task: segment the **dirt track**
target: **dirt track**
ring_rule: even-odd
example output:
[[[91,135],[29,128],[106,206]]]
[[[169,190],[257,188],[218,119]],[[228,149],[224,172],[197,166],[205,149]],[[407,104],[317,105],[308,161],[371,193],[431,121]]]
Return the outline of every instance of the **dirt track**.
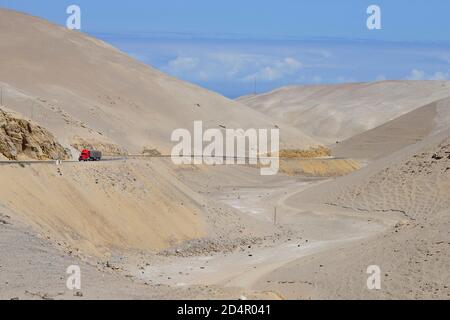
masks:
[[[263,185],[259,183],[254,185],[228,186],[210,194],[212,198],[244,213],[253,219],[268,223],[274,223],[274,207],[277,207],[276,227],[280,229],[276,237],[269,238],[254,245],[244,246],[233,252],[210,255],[187,257],[166,257],[142,269],[134,268],[130,266],[137,276],[147,281],[178,287],[185,287],[191,285],[202,285],[239,288],[246,294],[253,291],[255,284],[273,271],[302,257],[344,246],[349,243],[373,236],[385,230],[386,225],[378,221],[359,218],[338,213],[329,213],[323,215],[319,212],[304,211],[287,203],[287,199],[306,189],[324,182],[323,180],[313,180],[281,177]],[[272,293],[276,297],[280,297],[275,287]]]

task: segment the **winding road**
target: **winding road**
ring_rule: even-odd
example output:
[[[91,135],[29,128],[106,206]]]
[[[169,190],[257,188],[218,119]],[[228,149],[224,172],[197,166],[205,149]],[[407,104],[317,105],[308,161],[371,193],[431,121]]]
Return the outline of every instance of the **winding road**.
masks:
[[[255,284],[273,271],[300,258],[326,250],[330,250],[384,231],[386,226],[378,222],[345,216],[338,224],[339,215],[337,214],[330,218],[329,214],[325,215],[312,212],[304,212],[300,209],[287,204],[287,199],[304,190],[323,182],[323,181],[296,181],[284,185],[244,188],[234,187],[223,190],[213,195],[220,201],[256,219],[267,221],[273,220],[273,207],[267,204],[275,204],[279,210],[280,224],[287,226],[302,226],[295,230],[303,237],[281,238],[274,243],[272,241],[231,253],[199,257],[176,257],[145,268],[144,273],[137,276],[153,282],[174,286],[199,285],[217,285],[225,287],[236,287],[253,291]],[[303,229],[319,229],[318,235],[323,234],[327,235],[305,239]]]

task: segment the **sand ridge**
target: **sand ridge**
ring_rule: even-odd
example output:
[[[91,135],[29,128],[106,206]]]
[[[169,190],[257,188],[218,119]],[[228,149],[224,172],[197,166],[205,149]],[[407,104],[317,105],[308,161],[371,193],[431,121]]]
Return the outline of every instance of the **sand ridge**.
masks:
[[[412,145],[422,140],[428,136],[436,133],[446,128],[450,125],[450,105],[449,107],[450,100],[446,98],[421,107],[371,130],[365,132],[352,137],[332,147],[333,154],[338,157],[343,155],[359,159],[377,159],[386,156],[410,145]]]
[[[334,145],[337,141],[341,142],[351,137],[381,125],[402,115],[433,102],[450,96],[450,83],[443,81],[382,81],[370,83],[355,83],[328,85],[291,86],[278,89],[271,92],[253,96],[242,97],[236,100],[276,119],[280,119],[298,128],[327,145]]]

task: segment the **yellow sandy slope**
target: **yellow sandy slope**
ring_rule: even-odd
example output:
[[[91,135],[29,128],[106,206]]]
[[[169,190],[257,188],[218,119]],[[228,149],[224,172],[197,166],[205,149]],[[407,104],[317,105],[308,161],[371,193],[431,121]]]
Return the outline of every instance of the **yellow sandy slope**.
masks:
[[[43,234],[61,243],[61,245],[79,249],[84,254],[101,255],[117,250],[129,249],[158,250],[181,241],[199,237],[205,235],[205,225],[201,216],[199,206],[185,195],[189,191],[175,179],[163,165],[148,165],[144,162],[132,162],[73,164],[65,164],[58,167],[54,165],[36,165],[22,167],[18,165],[2,166],[0,172],[1,181],[0,192],[3,207],[35,227]]]

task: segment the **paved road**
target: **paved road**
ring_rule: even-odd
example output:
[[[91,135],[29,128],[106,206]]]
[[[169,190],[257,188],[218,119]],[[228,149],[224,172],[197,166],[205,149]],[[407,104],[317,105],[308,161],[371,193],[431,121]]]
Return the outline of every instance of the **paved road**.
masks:
[[[285,159],[290,160],[288,159],[297,160],[348,160],[348,158],[340,157],[324,157],[310,158],[304,157],[306,158],[296,157],[284,157],[280,156],[279,159]],[[149,155],[133,154],[129,154],[128,157],[133,158],[170,158],[173,156],[169,155]],[[245,157],[236,157],[238,156],[230,157],[224,156],[221,158],[225,159],[229,158],[230,159],[244,159],[246,160],[253,159],[255,158]],[[189,157],[194,158],[212,158],[209,156],[196,156],[192,155]],[[266,157],[262,156],[257,158],[255,159],[273,159],[276,157]]]
[[[126,156],[120,157],[107,157],[103,158],[100,162],[125,161],[131,158],[171,158],[171,155],[145,155],[131,154]],[[21,164],[56,164],[56,160],[0,160],[0,165]],[[343,157],[336,158],[332,157],[320,158],[301,158],[283,157],[279,157],[279,159],[294,160],[318,160],[322,161],[341,160],[345,160],[348,158],[341,158]],[[223,160],[227,159],[242,160],[249,161],[254,158],[246,157],[225,157],[224,155]],[[61,163],[77,163],[80,161],[74,160],[62,160]],[[257,160],[263,160],[274,159],[274,157],[258,157]],[[212,158],[205,156],[191,156],[191,158],[195,158],[199,157],[204,158]]]
[[[0,164],[1,165],[22,164],[56,164],[57,160],[2,160],[1,159]],[[126,161],[127,157],[114,157],[109,158],[105,158],[99,161],[101,162],[122,161]],[[77,160],[62,160],[61,163],[79,163],[79,161]]]

